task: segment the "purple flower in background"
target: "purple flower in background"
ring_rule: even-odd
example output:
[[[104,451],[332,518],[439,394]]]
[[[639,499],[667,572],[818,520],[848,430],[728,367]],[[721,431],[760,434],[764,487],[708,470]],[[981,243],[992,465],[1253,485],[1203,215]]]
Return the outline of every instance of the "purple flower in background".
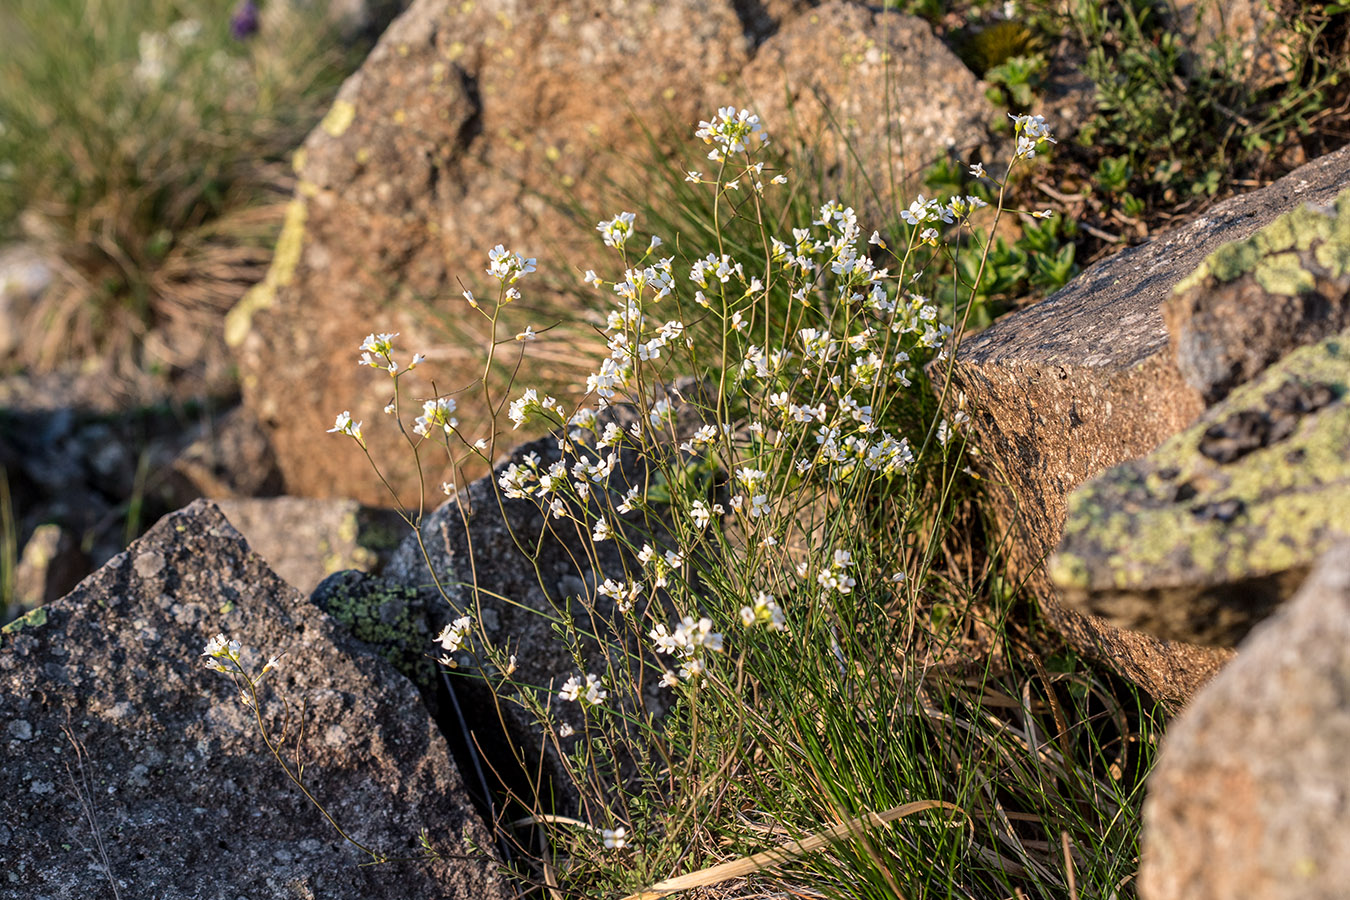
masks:
[[[257,32],[260,26],[258,5],[254,0],[242,0],[236,8],[230,20],[230,28],[232,36],[238,40],[245,40]]]

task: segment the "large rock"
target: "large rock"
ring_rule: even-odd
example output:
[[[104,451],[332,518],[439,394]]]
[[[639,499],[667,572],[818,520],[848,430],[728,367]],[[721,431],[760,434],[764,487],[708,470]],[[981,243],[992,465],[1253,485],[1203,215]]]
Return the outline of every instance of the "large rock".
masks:
[[[1070,498],[1064,538],[1048,569],[1065,602],[1117,625],[1174,640],[1232,647],[1278,603],[1292,595],[1317,559],[1350,533],[1350,331],[1296,350],[1206,412],[1192,425],[1148,456],[1119,465],[1080,487]]]
[[[677,166],[707,168],[701,149],[686,159],[693,125],[724,104],[749,102],[733,84],[747,83],[764,103],[780,103],[788,90],[796,91],[802,116],[818,123],[832,103],[846,111],[845,128],[867,148],[878,146],[880,134],[903,132],[905,169],[973,141],[981,117],[991,114],[973,80],[917,20],[843,3],[803,13],[794,2],[763,4],[724,0],[614,3],[590,0],[529,4],[509,0],[451,3],[420,0],[395,22],[296,157],[300,182],[268,277],[232,311],[226,331],[238,357],[246,402],[269,430],[290,493],[318,497],[340,492],[371,504],[389,501],[359,452],[314,452],[338,412],[350,408],[390,482],[412,503],[418,473],[396,428],[378,426],[391,391],[388,377],[356,366],[357,346],[368,332],[398,332],[404,364],[415,350],[430,355],[424,370],[412,374],[405,396],[431,392],[423,371],[458,397],[468,437],[487,436],[487,414],[471,388],[482,373],[483,321],[460,300],[461,285],[482,292],[487,249],[498,243],[540,260],[540,271],[519,284],[527,299],[507,310],[511,333],[577,314],[569,298],[579,271],[614,259],[596,245],[595,222],[564,210],[599,206],[606,181],[645,182],[651,171],[616,160],[645,152],[642,123],[663,147],[680,147]],[[562,364],[559,381],[571,383],[586,364],[591,330],[570,328],[545,335],[535,347]],[[428,488],[455,478],[431,458],[422,474]],[[945,101],[945,119],[916,113],[950,91],[963,99]],[[889,120],[882,113],[886,78],[899,73]],[[791,123],[766,119],[769,134],[785,142]],[[889,170],[890,156],[862,162],[872,174]],[[930,82],[919,64],[940,66]]]
[[[242,641],[247,665],[259,667],[268,654],[284,654],[264,694],[264,715],[275,729],[281,725],[279,695],[290,701],[292,717],[281,752],[290,761],[302,751],[305,784],[352,837],[391,856],[417,856],[421,827],[446,855],[464,854],[466,842],[488,848],[490,835],[466,800],[458,771],[412,685],[367,650],[340,637],[331,620],[270,572],[212,505],[200,502],[165,519],[71,594],[7,626],[0,638],[0,711],[6,755],[0,770],[0,894],[37,900],[86,897],[115,880],[121,896],[186,900],[245,897],[404,898],[409,897],[506,898],[509,894],[486,851],[435,863],[399,862],[363,867],[368,858],[346,843],[286,777],[262,744],[254,718],[229,678],[203,668],[199,658],[207,638],[221,631]]]
[[[1187,710],[1172,724],[1148,784],[1138,890],[1143,900],[1331,900],[1345,897],[1350,871],[1350,767],[1345,759],[1350,740],[1350,543],[1329,551],[1294,599],[1252,633],[1233,662],[1197,695]]]
[[[1342,150],[1309,164],[1264,189],[1225,201],[1189,224],[1095,265],[1046,301],[1001,320],[982,333],[964,341],[956,357],[948,397],[966,393],[982,467],[987,477],[989,506],[999,524],[1009,532],[1009,563],[1044,602],[1049,616],[1079,648],[1115,662],[1121,671],[1162,699],[1181,701],[1210,676],[1227,655],[1126,632],[1062,606],[1041,564],[1060,540],[1068,495],[1077,485],[1112,465],[1150,452],[1163,440],[1188,425],[1205,408],[1200,394],[1185,382],[1170,351],[1160,305],[1175,285],[1223,243],[1244,238],[1301,203],[1331,203],[1350,175],[1350,150]],[[946,379],[946,368],[932,370],[940,386]]]

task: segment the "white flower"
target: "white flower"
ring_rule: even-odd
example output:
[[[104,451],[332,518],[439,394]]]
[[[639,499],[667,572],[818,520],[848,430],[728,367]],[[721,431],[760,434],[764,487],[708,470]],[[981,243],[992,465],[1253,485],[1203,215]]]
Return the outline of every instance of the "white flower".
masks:
[[[515,336],[515,340],[521,342],[535,340],[537,336],[532,327],[533,326],[527,326],[525,330]]]
[[[559,726],[558,732],[559,738],[567,738],[572,736],[575,732],[572,726],[568,723],[564,723]]]
[[[781,631],[786,630],[786,621],[781,609],[776,602],[772,594],[760,591],[751,605],[742,608],[740,613],[743,624],[748,627],[758,624],[766,625],[770,630]]]
[[[467,636],[472,626],[472,618],[466,615],[458,618],[444,627],[434,641],[439,642],[445,651],[453,652],[459,649]]]
[[[601,833],[602,835],[603,846],[607,849],[621,849],[627,845],[627,831],[622,825],[617,828],[612,830],[608,829],[603,829]]]
[[[738,111],[732,106],[720,107],[715,117],[710,121],[701,121],[695,135],[708,143],[714,143],[718,145],[709,155],[710,159],[719,161],[725,158],[725,153],[736,153],[745,152],[748,139],[753,135],[759,138],[761,145],[768,143],[768,137],[764,134],[759,117],[744,109]]]
[[[505,284],[514,284],[522,275],[535,272],[536,258],[525,259],[520,254],[507,251],[503,245],[499,244],[489,252],[489,265],[487,272]]]
[[[352,423],[350,411],[344,411],[336,417],[335,427],[328,430],[328,433],[340,433],[351,437],[357,441],[361,446],[365,446],[361,432],[362,422]]]
[[[679,683],[679,678],[674,671],[668,669],[664,671],[659,683],[663,687],[673,687]]]
[[[598,276],[594,270],[586,270],[582,279],[583,283],[592,285],[598,289],[603,284],[603,280]]]
[[[613,535],[612,529],[606,520],[600,518],[596,523],[593,529],[592,538],[594,542],[601,542],[610,539]]]
[[[417,418],[413,429],[416,434],[427,436],[432,429],[439,428],[446,434],[450,434],[458,424],[458,419],[450,415],[457,409],[457,402],[452,398],[437,398],[423,402],[423,415]]]
[[[605,245],[621,250],[632,233],[635,217],[635,213],[623,212],[608,221],[603,221],[597,224],[596,228],[602,235]]]

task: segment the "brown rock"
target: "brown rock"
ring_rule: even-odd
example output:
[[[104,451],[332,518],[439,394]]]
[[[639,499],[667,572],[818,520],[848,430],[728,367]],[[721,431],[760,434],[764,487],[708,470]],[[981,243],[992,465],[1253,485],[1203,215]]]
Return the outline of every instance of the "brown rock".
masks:
[[[580,204],[597,204],[605,180],[646,178],[646,171],[614,171],[601,147],[641,153],[644,143],[633,113],[665,144],[684,144],[697,121],[739,97],[731,85],[744,73],[766,92],[784,72],[820,71],[795,83],[798,92],[826,85],[867,144],[886,122],[877,106],[885,52],[899,68],[902,54],[944,65],[942,78],[958,78],[951,56],[909,19],[836,3],[816,21],[794,19],[798,3],[747,4],[733,0],[615,3],[594,0],[523,4],[499,0],[451,4],[420,0],[394,23],[297,157],[300,184],[268,278],[230,314],[228,335],[238,355],[246,403],[269,431],[290,493],[305,496],[349,495],[369,504],[390,502],[359,450],[324,433],[344,408],[364,424],[371,452],[408,505],[414,505],[418,477],[405,445],[381,412],[393,390],[387,376],[356,366],[357,346],[368,332],[397,332],[404,363],[415,350],[430,355],[426,367],[405,384],[405,397],[430,394],[429,372],[441,391],[456,390],[469,439],[486,436],[488,416],[477,400],[486,330],[460,297],[461,285],[482,292],[487,249],[498,243],[539,260],[540,271],[519,284],[531,309],[529,323],[539,327],[566,298],[559,285],[575,285],[578,270],[601,261],[592,220],[578,222],[553,201],[568,193]],[[966,140],[978,115],[966,103],[950,129],[933,118],[905,136],[906,167]],[[571,384],[585,367],[594,336],[587,329],[559,330],[534,345],[561,361],[559,381]],[[427,488],[456,478],[429,456],[423,474]],[[789,123],[766,121],[771,137],[786,135]],[[803,115],[821,116],[814,99],[802,99]]]
[[[367,649],[341,636],[330,619],[269,571],[212,504],[200,502],[163,520],[68,596],[13,622],[0,633],[0,743],[6,750],[0,773],[0,895],[65,900],[105,892],[105,880],[116,880],[123,898],[319,897],[343,900],[420,897],[504,898],[510,895],[487,850],[460,859],[466,842],[488,848],[490,836],[467,799],[459,773],[413,685]],[[390,856],[416,856],[420,828],[450,860],[363,866],[370,859],[346,843],[285,775],[261,743],[254,716],[229,678],[201,666],[202,646],[219,631],[240,640],[246,667],[256,672],[268,655],[285,653],[263,693],[263,715],[276,730],[282,721],[278,692],[291,702],[291,720],[282,754],[292,760],[300,737],[295,716],[304,715],[304,782],[350,835]]]
[[[47,523],[36,527],[24,546],[13,574],[14,595],[6,619],[54,601],[74,588],[90,571],[89,561],[72,534],[57,524]]]
[[[1238,897],[1254,900],[1328,900],[1345,897],[1350,873],[1350,769],[1345,756],[1350,733],[1350,543],[1328,552],[1298,594],[1280,611],[1256,628],[1241,646],[1237,658],[1194,698],[1166,735],[1159,762],[1151,775],[1145,804],[1139,891],[1143,900],[1215,900]]]
[[[1080,649],[1109,660],[1160,699],[1180,702],[1216,670],[1225,654],[1130,633],[1065,609],[1058,603],[1041,564],[1060,539],[1069,491],[1111,465],[1145,454],[1196,417],[1205,405],[1197,392],[1186,384],[1168,350],[1168,335],[1158,306],[1173,287],[1221,244],[1247,236],[1300,203],[1329,203],[1350,175],[1350,151],[1342,150],[1309,164],[1268,187],[1221,203],[1193,222],[1093,266],[1065,288],[1038,305],[1005,318],[960,345],[947,392],[948,402],[965,392],[991,508],[999,525],[1009,531],[1009,563],[1043,601],[1048,615]],[[934,367],[934,378],[941,390],[947,372]]]
[[[1295,62],[1301,49],[1299,36],[1278,8],[1296,8],[1298,4],[1273,0],[1183,0],[1175,5],[1176,14],[1175,27],[1187,36],[1187,45],[1194,48],[1191,64],[1197,67],[1227,72],[1230,78],[1245,82],[1253,90],[1260,90],[1289,82],[1297,73]]]
[[[815,163],[841,197],[881,225],[899,211],[876,203],[875,196],[891,198],[890,181],[915,187],[920,173],[941,153],[966,156],[989,141],[988,124],[996,115],[976,77],[933,33],[929,24],[920,18],[835,0],[783,23],[773,38],[765,43],[743,75],[754,108],[768,124],[811,150]],[[902,187],[903,206],[913,197]]]

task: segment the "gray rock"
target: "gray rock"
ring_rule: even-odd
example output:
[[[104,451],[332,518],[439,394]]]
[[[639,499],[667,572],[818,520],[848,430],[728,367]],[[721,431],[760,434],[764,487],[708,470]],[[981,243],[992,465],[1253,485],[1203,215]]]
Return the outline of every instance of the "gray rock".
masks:
[[[1150,778],[1145,806],[1138,895],[1145,900],[1335,900],[1345,897],[1350,874],[1350,769],[1345,756],[1350,743],[1350,543],[1329,550],[1292,602],[1254,630],[1240,648],[1237,658],[1198,694],[1166,734],[1160,758]]]
[[[266,434],[254,417],[245,408],[237,407],[219,417],[204,421],[193,433],[192,440],[173,461],[173,468],[200,496],[215,499],[246,497],[269,497],[282,493],[283,480]]]
[[[1350,326],[1350,190],[1324,206],[1305,203],[1286,213],[1245,240],[1234,241],[1216,250],[1164,300],[1163,311],[1179,371],[1210,405],[1221,399],[1235,386],[1244,383],[1290,351]]]
[[[279,576],[308,596],[325,578],[336,572],[351,569],[377,573],[407,533],[407,528],[395,511],[366,507],[352,500],[321,500],[287,497],[220,500],[218,506],[255,552],[259,554]]]
[[[1177,283],[1223,243],[1247,237],[1280,215],[1304,203],[1327,204],[1350,179],[1350,148],[1323,157],[1265,188],[1223,202],[1189,224],[1096,264],[1051,298],[1005,318],[961,344],[946,395],[951,403],[964,391],[971,412],[974,440],[987,481],[989,506],[1001,528],[1010,532],[1009,562],[1016,577],[1023,578],[1044,604],[1048,615],[1079,650],[1111,661],[1127,676],[1163,700],[1181,702],[1218,669],[1226,655],[1127,632],[1062,606],[1041,564],[1059,542],[1071,490],[1114,464],[1143,455],[1192,422],[1204,408],[1202,397],[1183,379],[1170,350],[1160,304]],[[940,390],[947,380],[945,367],[931,369]]]
[[[407,897],[504,898],[509,895],[486,849],[441,862],[394,862],[370,867],[286,778],[262,745],[252,716],[228,678],[202,667],[199,656],[206,640],[220,630],[243,642],[245,663],[256,668],[268,654],[285,653],[264,694],[263,716],[280,726],[279,695],[290,701],[292,718],[282,755],[303,751],[306,785],[351,836],[392,856],[417,855],[419,829],[426,827],[434,846],[448,854],[465,854],[467,842],[489,848],[489,834],[465,799],[459,774],[411,684],[364,648],[340,638],[331,620],[268,570],[214,506],[202,501],[165,519],[68,596],[9,625],[0,636],[0,721],[6,722],[6,763],[0,769],[0,818],[12,832],[0,852],[0,893],[15,897],[84,898],[113,878],[122,896],[188,900],[246,897],[403,898]]]

